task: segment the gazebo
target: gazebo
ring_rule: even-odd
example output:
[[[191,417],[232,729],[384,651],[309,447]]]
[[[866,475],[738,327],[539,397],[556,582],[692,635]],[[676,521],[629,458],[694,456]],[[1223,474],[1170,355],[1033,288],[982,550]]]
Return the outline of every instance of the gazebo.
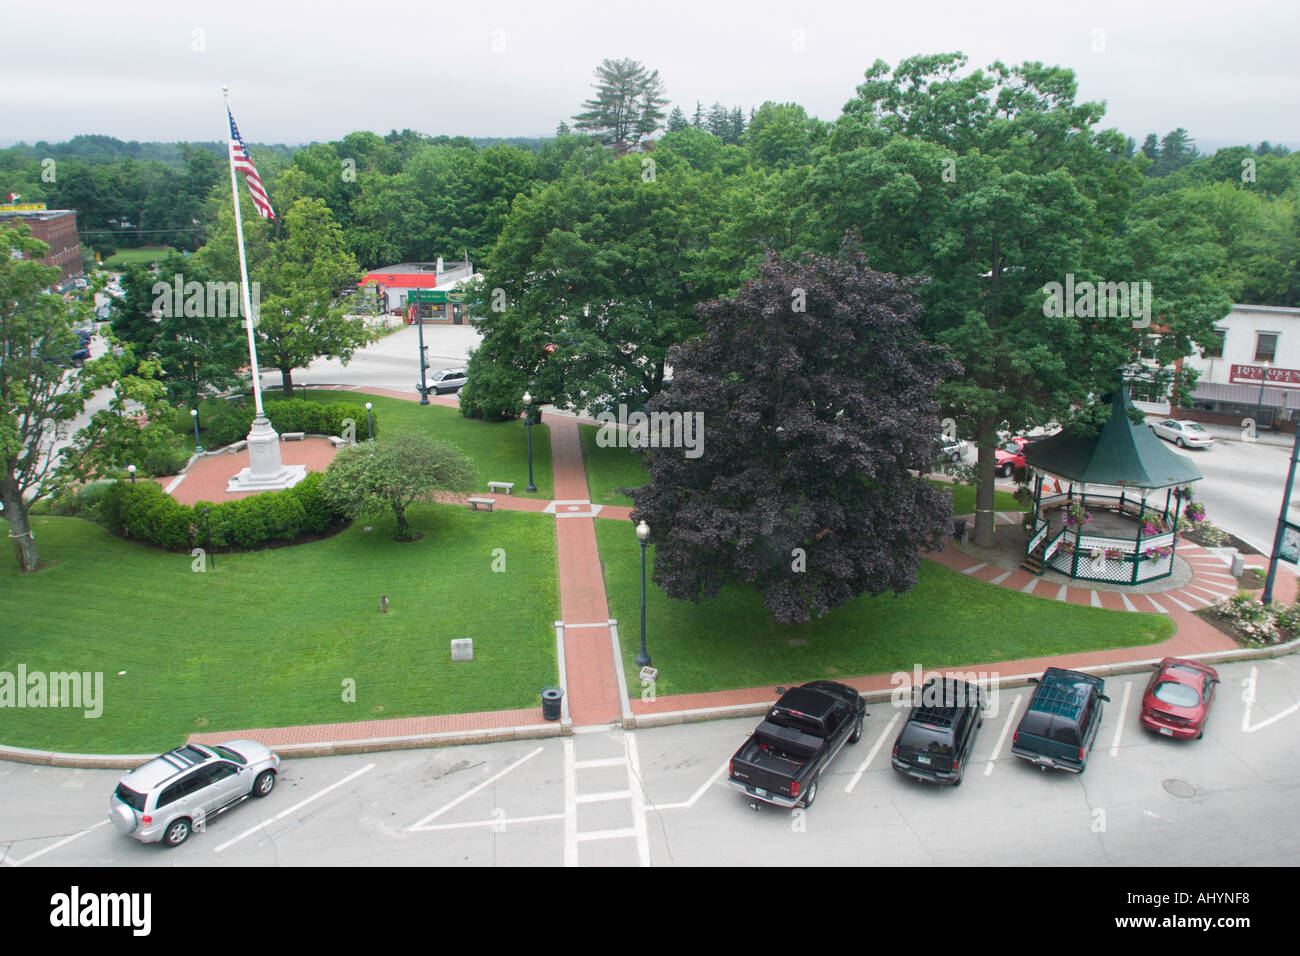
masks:
[[[1126,410],[1132,405],[1122,386],[1111,397],[1111,416],[1095,436],[1081,437],[1061,433],[1031,444],[1024,455],[1033,477],[1033,509],[1026,523],[1028,537],[1023,568],[1039,575],[1048,568],[1077,579],[1136,585],[1168,576],[1173,572],[1177,519],[1191,483],[1203,477],[1189,459],[1170,450],[1147,426],[1132,423]],[[1054,481],[1055,493],[1045,494],[1045,482]],[[1163,503],[1157,493],[1164,489]]]

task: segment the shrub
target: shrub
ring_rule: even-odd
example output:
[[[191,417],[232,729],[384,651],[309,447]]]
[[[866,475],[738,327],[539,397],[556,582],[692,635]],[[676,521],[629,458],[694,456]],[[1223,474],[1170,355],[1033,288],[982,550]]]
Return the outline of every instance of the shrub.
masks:
[[[522,411],[522,396],[527,386],[526,381],[515,369],[485,360],[479,361],[477,355],[471,358],[467,383],[460,393],[460,410],[464,417],[485,419],[489,421],[505,421],[519,418]]]
[[[319,533],[328,529],[343,516],[329,501],[321,491],[322,473],[310,473],[289,492],[303,509],[303,519],[302,532],[307,533]]]
[[[1213,605],[1214,610],[1232,622],[1245,636],[1247,642],[1256,646],[1277,643],[1280,638],[1276,621],[1270,607],[1259,602],[1250,594],[1245,591],[1221,600]]]
[[[264,411],[277,433],[296,432],[342,436],[345,428],[344,422],[350,419],[354,424],[354,435],[361,440],[369,436],[365,406],[352,402],[334,402],[325,404],[299,399],[269,402],[264,405]],[[251,407],[232,407],[214,417],[208,424],[208,444],[215,449],[246,438],[256,414]],[[376,435],[380,434],[378,417],[372,410],[371,417]]]

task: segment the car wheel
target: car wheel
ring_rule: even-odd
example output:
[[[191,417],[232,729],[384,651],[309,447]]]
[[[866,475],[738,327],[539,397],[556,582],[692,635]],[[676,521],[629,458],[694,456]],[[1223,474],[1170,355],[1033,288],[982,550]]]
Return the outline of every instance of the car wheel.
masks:
[[[259,798],[269,795],[272,791],[275,785],[275,771],[267,770],[258,775],[254,783],[252,791],[252,795]]]
[[[170,824],[166,831],[164,842],[169,847],[176,847],[184,843],[188,838],[191,832],[191,827],[189,819],[181,818]]]
[[[863,727],[863,720],[859,719],[848,741],[850,744],[857,743],[861,738]]]
[[[804,808],[810,808],[814,802],[816,797],[818,784],[815,779],[810,785],[807,793],[804,799],[803,804]]]
[[[1200,740],[1203,739],[1204,735],[1204,731],[1201,731],[1197,736],[1196,740]]]
[[[1012,466],[1003,466],[998,471],[999,476],[1004,478],[1011,477],[1013,470]]]
[[[1177,447],[1182,448],[1186,447],[1184,440],[1182,438],[1178,438],[1175,443],[1176,443]]]
[[[963,777],[963,769],[959,769],[958,774],[952,785],[952,786],[957,787],[961,785]]]
[[[950,461],[954,463],[961,461],[961,456],[959,452],[954,452],[950,457]]]

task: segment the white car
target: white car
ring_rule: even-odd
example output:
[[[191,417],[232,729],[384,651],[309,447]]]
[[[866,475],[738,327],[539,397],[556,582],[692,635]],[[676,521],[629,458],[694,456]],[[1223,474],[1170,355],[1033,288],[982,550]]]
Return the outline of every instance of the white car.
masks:
[[[1211,447],[1215,441],[1213,435],[1197,422],[1166,419],[1150,425],[1155,434],[1160,437],[1174,442],[1178,447],[1205,448]]]
[[[941,456],[955,463],[961,461],[968,449],[968,444],[965,440],[957,438],[950,438],[940,435],[941,452]]]

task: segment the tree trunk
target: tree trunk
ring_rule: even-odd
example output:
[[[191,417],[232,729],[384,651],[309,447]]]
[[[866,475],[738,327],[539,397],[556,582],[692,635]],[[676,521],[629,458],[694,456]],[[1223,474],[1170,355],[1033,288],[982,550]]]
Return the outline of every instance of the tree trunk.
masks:
[[[980,423],[977,439],[978,443],[976,505],[974,542],[977,547],[990,548],[994,546],[995,532],[994,504],[996,457],[996,423],[988,421]]]
[[[282,376],[282,397],[287,400],[293,398],[292,368],[280,367],[280,371]]]
[[[404,541],[408,539],[410,534],[408,524],[405,515],[405,507],[393,502],[393,509],[396,517],[397,527],[395,535],[395,540]]]
[[[27,509],[17,483],[12,477],[6,476],[0,483],[0,498],[4,506],[4,516],[9,522],[8,534],[13,546],[18,565],[23,572],[33,572],[39,567],[39,557],[31,531]]]

